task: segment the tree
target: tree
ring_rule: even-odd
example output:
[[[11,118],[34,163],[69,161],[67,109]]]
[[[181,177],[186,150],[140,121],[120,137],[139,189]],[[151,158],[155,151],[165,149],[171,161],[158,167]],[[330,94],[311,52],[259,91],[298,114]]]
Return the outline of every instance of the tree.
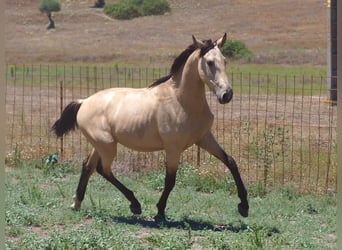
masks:
[[[55,24],[51,16],[52,11],[53,12],[57,12],[60,11],[61,7],[59,2],[57,1],[59,0],[42,0],[39,6],[39,9],[42,13],[46,13],[50,23],[49,24],[47,28],[48,29],[53,29],[55,28]]]

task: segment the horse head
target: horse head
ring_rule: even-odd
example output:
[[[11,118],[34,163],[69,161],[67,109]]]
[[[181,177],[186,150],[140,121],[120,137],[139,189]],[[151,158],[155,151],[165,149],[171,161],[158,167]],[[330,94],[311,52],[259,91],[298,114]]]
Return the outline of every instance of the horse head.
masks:
[[[201,80],[208,85],[208,86],[214,93],[217,97],[220,104],[224,104],[230,102],[233,96],[233,92],[232,88],[229,83],[226,73],[226,60],[222,53],[221,53],[220,49],[224,44],[226,40],[226,32],[222,37],[213,42],[210,40],[203,41],[199,40],[192,36],[193,40],[193,44],[196,48],[201,49],[199,62],[198,66],[198,70]]]

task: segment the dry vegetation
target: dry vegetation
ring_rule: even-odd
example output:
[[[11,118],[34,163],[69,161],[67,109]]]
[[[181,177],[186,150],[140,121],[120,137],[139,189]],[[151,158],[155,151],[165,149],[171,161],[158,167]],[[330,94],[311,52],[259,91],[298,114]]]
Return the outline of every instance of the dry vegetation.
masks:
[[[128,21],[114,20],[104,15],[101,9],[88,8],[93,4],[93,0],[61,0],[62,8],[60,12],[54,14],[54,19],[56,23],[56,30],[46,31],[47,17],[38,11],[38,2],[33,0],[6,0],[6,59],[7,63],[86,62],[106,62],[117,61],[141,64],[158,65],[162,63],[169,65],[173,57],[191,41],[191,33],[201,38],[216,38],[224,32],[228,33],[229,37],[242,40],[256,55],[252,62],[259,63],[270,63],[324,65],[326,61],[327,8],[324,1],[314,0],[305,0],[301,1],[293,0],[264,0],[260,1],[252,0],[235,1],[231,0],[184,0],[170,0],[171,12],[163,16],[154,16],[138,18]],[[107,0],[108,3],[115,0]]]

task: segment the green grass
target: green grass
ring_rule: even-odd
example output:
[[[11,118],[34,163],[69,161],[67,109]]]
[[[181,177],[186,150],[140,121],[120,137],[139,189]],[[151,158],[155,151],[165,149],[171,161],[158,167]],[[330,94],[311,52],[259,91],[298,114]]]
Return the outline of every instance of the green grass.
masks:
[[[80,89],[101,89],[111,87],[143,87],[149,85],[156,79],[168,74],[169,70],[169,66],[165,66],[158,68],[150,68],[142,66],[123,64],[114,62],[109,64],[61,65],[8,65],[6,77],[8,85],[16,86],[35,87],[46,88],[44,87],[54,88],[62,81],[65,88]],[[229,80],[232,84],[235,92],[245,94],[275,94],[298,95],[319,95],[326,94],[326,71],[324,67],[304,66],[258,65],[239,65],[233,64],[227,66],[227,71]]]
[[[168,68],[156,68],[136,67],[125,64],[112,63],[107,65],[93,65],[89,64],[85,65],[28,65],[8,65],[6,77],[7,85],[16,87],[47,88],[59,91],[59,86],[62,82],[64,88],[72,89],[72,91],[85,91],[94,89],[102,89],[112,87],[144,87],[149,85],[156,79],[168,74]]]
[[[326,94],[327,90],[326,75],[326,70],[324,67],[306,66],[263,65],[228,65],[228,77],[233,86],[234,92],[244,94],[276,94],[310,96],[313,95],[321,95]]]
[[[152,219],[156,212],[156,204],[163,186],[164,170],[158,170],[117,176],[122,182],[135,192],[144,210],[141,216],[132,216],[128,208],[129,204],[118,191],[97,174],[90,179],[84,202],[80,212],[70,211],[69,206],[79,179],[79,169],[69,163],[46,166],[44,160],[24,162],[10,168],[6,175],[6,249],[197,249],[330,249],[334,249],[336,245],[336,195],[315,196],[311,195],[300,195],[291,188],[276,188],[267,192],[259,185],[248,185],[250,196],[250,216],[245,219],[239,215],[236,208],[238,201],[233,183],[229,175],[219,179],[208,175],[198,175],[196,169],[190,166],[183,166],[179,171],[176,187],[170,195],[166,212],[169,219],[167,223],[157,224]]]
[[[323,76],[326,77],[326,67],[320,66],[302,66],[285,65],[263,64],[240,64],[228,63],[227,68],[228,68],[228,72],[245,73],[257,74],[268,75],[266,74],[273,75],[283,76],[288,75],[289,77],[298,76],[304,76],[302,75],[308,76],[319,77]]]

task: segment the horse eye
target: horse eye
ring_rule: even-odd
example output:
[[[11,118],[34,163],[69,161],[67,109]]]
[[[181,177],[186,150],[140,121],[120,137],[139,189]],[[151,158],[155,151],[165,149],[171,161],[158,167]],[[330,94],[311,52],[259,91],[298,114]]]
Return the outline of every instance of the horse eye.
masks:
[[[212,61],[208,61],[207,63],[209,67],[210,67],[214,66],[214,62]]]

